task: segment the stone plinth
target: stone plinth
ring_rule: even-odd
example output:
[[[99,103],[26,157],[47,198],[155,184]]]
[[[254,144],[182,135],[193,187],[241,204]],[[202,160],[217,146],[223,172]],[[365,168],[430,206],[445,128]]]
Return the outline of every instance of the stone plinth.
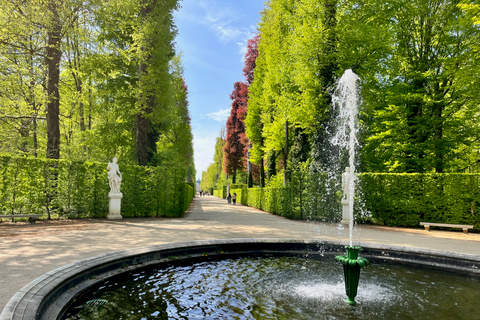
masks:
[[[121,212],[121,200],[123,196],[122,193],[109,193],[109,213],[107,217],[109,219],[122,219]]]
[[[347,226],[350,222],[350,212],[349,214],[350,208],[350,202],[346,199],[342,199],[341,204],[342,202],[342,218],[341,223],[343,224],[347,224]]]

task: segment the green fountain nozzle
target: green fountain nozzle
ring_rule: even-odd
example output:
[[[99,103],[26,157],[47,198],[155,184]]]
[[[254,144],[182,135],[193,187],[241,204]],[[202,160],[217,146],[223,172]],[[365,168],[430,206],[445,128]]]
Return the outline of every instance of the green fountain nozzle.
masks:
[[[335,260],[343,264],[345,283],[345,288],[347,297],[346,302],[352,305],[356,304],[355,299],[357,292],[359,280],[360,273],[360,269],[365,266],[369,264],[368,260],[362,257],[358,257],[358,253],[361,247],[355,246],[346,246],[347,254],[346,256],[336,256]]]
[[[356,246],[346,246],[347,252],[347,258],[350,259],[357,259],[358,257],[358,253],[361,248],[362,247]]]

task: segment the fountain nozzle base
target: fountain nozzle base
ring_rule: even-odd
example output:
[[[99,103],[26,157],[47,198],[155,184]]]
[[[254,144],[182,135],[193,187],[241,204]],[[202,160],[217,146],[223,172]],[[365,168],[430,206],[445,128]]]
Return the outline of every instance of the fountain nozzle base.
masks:
[[[346,246],[347,252],[347,256],[336,256],[335,260],[343,264],[345,283],[345,288],[347,297],[346,302],[352,305],[356,304],[355,299],[357,292],[359,280],[360,273],[360,269],[365,266],[369,264],[369,262],[366,258],[358,257],[358,253],[361,248],[357,246]]]

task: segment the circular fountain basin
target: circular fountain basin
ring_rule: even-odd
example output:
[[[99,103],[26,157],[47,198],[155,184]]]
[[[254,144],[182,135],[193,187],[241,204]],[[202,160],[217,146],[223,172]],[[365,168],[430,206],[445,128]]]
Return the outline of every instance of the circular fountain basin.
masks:
[[[191,297],[201,297],[204,293],[195,290],[202,286],[197,279],[203,278],[207,279],[204,291],[212,292],[211,284],[221,278],[228,282],[237,278],[247,279],[238,287],[238,281],[234,281],[241,296],[256,290],[253,284],[259,283],[260,298],[266,292],[283,296],[287,302],[282,302],[285,307],[296,299],[308,308],[330,304],[333,309],[340,310],[339,319],[345,318],[345,312],[352,312],[351,307],[341,302],[345,297],[343,289],[341,266],[327,266],[327,261],[334,261],[334,256],[345,252],[345,243],[302,240],[268,239],[235,239],[188,242],[154,246],[112,253],[77,262],[54,270],[29,283],[10,300],[0,316],[0,320],[35,319],[62,319],[74,309],[96,299],[100,303],[105,300],[98,289],[131,286],[119,282],[120,277],[128,282],[128,278],[138,278],[154,280],[154,275],[176,279],[183,273],[187,275],[185,279],[186,287],[178,291],[196,292]],[[383,245],[359,244],[363,247],[359,255],[370,260],[372,265],[362,271],[355,314],[358,319],[371,317],[371,312],[380,312],[373,305],[392,305],[405,303],[408,296],[418,294],[422,307],[432,304],[433,309],[438,303],[435,296],[428,300],[429,290],[435,295],[448,289],[445,285],[451,283],[451,278],[459,277],[458,283],[464,281],[471,292],[465,296],[467,300],[480,298],[480,256],[458,254]],[[420,293],[397,294],[397,289],[413,281],[408,280],[415,269],[421,269],[423,275],[419,281]],[[221,283],[218,297],[208,295],[207,301],[217,301],[235,291],[235,287],[227,288]],[[463,299],[466,288],[452,288],[451,306],[455,311],[456,299]],[[305,277],[297,282],[286,277],[294,269],[300,270]],[[282,257],[287,262],[273,262],[277,269],[265,263],[274,257]],[[209,308],[210,316],[215,317],[215,310],[225,311],[212,302]],[[237,312],[250,314],[247,318],[256,318],[247,307],[238,307]],[[263,280],[255,278],[260,270],[271,270]],[[152,312],[144,318],[162,318],[158,313]],[[132,291],[132,296],[142,297],[145,293]],[[266,314],[275,314],[276,310],[267,309]],[[404,265],[406,269],[400,272],[397,265]],[[221,301],[224,306],[230,304],[227,299]],[[251,275],[243,273],[250,269]],[[427,288],[437,288],[436,292]],[[362,297],[362,284],[365,289]],[[269,299],[267,305],[273,304]],[[307,258],[314,261],[308,263]],[[474,309],[469,312],[478,312]]]

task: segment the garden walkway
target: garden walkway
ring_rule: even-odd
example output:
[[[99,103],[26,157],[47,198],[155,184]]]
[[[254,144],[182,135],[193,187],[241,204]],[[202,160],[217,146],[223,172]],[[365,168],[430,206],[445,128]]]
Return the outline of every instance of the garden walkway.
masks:
[[[207,239],[246,238],[277,238],[337,240],[348,242],[348,230],[339,224],[316,223],[288,220],[259,210],[239,205],[228,205],[226,201],[212,196],[200,197],[196,196],[185,218],[163,218],[108,220],[104,219],[40,221],[33,225],[25,223],[0,223],[0,311],[14,294],[26,284],[46,272],[72,262],[114,251],[155,244]],[[480,234],[464,234],[460,231],[433,231],[428,233],[420,229],[406,229],[372,226],[358,226],[355,231],[354,242],[377,243],[480,255]]]

